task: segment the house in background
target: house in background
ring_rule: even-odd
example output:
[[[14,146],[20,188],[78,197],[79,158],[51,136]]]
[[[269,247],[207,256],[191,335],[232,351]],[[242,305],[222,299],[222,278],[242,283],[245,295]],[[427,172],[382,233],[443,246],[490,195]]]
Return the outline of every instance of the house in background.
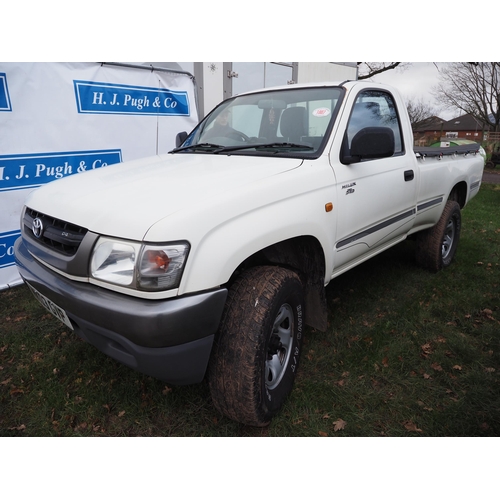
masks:
[[[414,145],[423,147],[431,144],[439,140],[443,134],[443,126],[447,121],[436,116],[432,116],[413,125]]]
[[[484,139],[484,133],[490,129],[486,127],[470,114],[466,114],[450,120],[443,125],[443,133],[442,140],[457,139],[466,139],[481,143]]]
[[[487,136],[488,127],[484,127],[476,118],[469,114],[465,114],[453,119],[446,121],[434,116],[420,122],[413,126],[414,140],[414,144],[418,146],[427,146],[436,142],[444,142],[456,139],[465,139],[480,143],[486,139],[485,132]]]

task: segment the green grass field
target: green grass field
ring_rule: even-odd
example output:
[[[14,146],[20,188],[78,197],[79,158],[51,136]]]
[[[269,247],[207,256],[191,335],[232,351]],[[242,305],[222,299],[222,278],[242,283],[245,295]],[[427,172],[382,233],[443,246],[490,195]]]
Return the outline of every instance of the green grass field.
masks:
[[[500,185],[483,184],[480,194],[463,210],[461,239],[455,261],[444,271],[433,275],[417,267],[414,260],[414,243],[408,240],[334,280],[328,287],[329,327],[327,334],[308,329],[295,388],[282,411],[267,428],[259,429],[244,426],[220,416],[211,405],[207,383],[186,387],[172,387],[126,368],[79,339],[40,306],[25,285],[0,293],[0,436],[500,436],[500,289],[499,285],[500,241]]]

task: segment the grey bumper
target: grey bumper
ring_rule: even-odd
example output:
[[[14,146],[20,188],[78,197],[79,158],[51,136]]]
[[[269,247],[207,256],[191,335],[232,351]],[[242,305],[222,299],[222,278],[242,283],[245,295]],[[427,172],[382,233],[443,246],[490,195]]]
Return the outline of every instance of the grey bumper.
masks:
[[[15,243],[14,252],[19,273],[25,281],[64,310],[71,321],[77,335],[111,357],[136,370],[175,385],[182,385],[201,382],[207,367],[214,336],[218,328],[227,294],[227,289],[219,289],[199,294],[164,300],[147,300],[121,294],[86,283],[72,281],[50,270],[32,258],[20,237]]]

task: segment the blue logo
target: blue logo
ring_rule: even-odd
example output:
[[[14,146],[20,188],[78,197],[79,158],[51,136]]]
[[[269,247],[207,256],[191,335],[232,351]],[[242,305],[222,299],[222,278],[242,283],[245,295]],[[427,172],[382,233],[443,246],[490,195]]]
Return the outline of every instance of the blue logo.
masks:
[[[16,240],[20,235],[20,230],[0,233],[0,269],[10,266],[14,264],[14,244]]]
[[[5,73],[0,73],[0,111],[12,111],[12,109],[8,89],[7,82],[7,78]]]
[[[0,156],[0,192],[37,187],[57,179],[89,170],[93,170],[113,164],[122,162],[121,150],[112,150],[51,153]]]
[[[190,109],[187,91],[173,91],[166,89],[84,81],[74,80],[74,86],[78,113],[101,114],[123,114],[146,115],[190,116]]]

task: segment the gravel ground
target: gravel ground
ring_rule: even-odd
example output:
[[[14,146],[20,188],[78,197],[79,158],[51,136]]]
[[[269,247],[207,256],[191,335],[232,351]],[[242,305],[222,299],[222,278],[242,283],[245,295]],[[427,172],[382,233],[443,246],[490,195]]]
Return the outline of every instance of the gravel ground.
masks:
[[[500,183],[500,171],[486,170],[484,170],[483,174],[482,181],[486,183],[491,183],[496,184]]]

